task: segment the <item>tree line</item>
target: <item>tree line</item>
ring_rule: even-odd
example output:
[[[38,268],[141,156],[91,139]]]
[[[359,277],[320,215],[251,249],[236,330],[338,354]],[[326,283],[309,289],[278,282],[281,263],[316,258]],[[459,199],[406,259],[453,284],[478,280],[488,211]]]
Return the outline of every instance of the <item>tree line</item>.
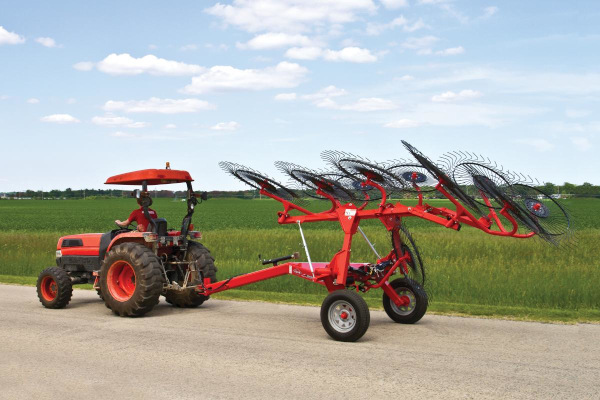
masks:
[[[48,191],[39,191],[30,190],[0,193],[0,198],[19,198],[42,199],[74,199],[97,198],[109,198],[130,197],[132,192],[123,190],[113,189],[74,189],[68,188],[64,190],[55,189]],[[581,185],[566,182],[560,186],[549,182],[537,187],[548,194],[559,194],[563,196],[588,197],[600,197],[600,186],[586,182]],[[241,190],[239,191],[209,191],[208,193],[211,198],[227,197],[248,198],[256,198],[260,196],[257,190]],[[157,190],[150,190],[151,197],[156,198],[186,198],[186,191]],[[471,192],[476,191],[476,188],[466,188]]]
[[[132,190],[104,189],[74,189],[68,188],[64,190],[55,189],[48,191],[39,191],[30,190],[0,193],[2,198],[53,199],[65,199],[120,198],[127,198],[132,196]],[[244,191],[209,191],[209,197],[229,197],[252,198],[259,196],[258,190],[248,190]],[[184,198],[188,195],[186,191],[153,190],[149,190],[151,197],[156,198]]]

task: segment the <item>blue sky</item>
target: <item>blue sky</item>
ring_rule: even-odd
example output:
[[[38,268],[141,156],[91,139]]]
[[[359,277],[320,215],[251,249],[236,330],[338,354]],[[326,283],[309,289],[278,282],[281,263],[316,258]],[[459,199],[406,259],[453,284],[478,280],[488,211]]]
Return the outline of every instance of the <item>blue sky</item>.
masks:
[[[3,141],[0,162],[0,191],[31,189],[101,188],[106,177],[135,169],[160,168],[169,160],[173,168],[189,170],[196,181],[195,188],[206,190],[244,188],[218,168],[221,159],[245,164],[285,182],[272,163],[279,159],[314,168],[324,167],[319,152],[330,149],[347,151],[378,161],[410,157],[399,141],[404,138],[434,160],[449,150],[467,150],[484,155],[510,169],[525,173],[544,181],[599,184],[600,6],[596,1],[566,2],[562,1],[326,0],[236,0],[232,2],[201,1],[143,2],[20,1],[0,3],[0,135]]]

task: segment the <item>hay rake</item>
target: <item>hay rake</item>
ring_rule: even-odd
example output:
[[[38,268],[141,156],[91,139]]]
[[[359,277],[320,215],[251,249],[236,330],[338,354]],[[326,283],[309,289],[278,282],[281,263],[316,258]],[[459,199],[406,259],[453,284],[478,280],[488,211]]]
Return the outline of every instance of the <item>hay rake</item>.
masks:
[[[288,274],[323,285],[329,292],[321,307],[321,320],[324,328],[331,337],[340,341],[357,341],[368,329],[370,318],[366,301],[357,293],[377,289],[383,289],[383,306],[388,316],[395,322],[409,324],[419,321],[427,311],[426,272],[419,252],[411,235],[402,222],[405,217],[417,217],[457,231],[465,224],[492,235],[525,239],[537,236],[554,244],[569,236],[570,222],[568,213],[555,199],[536,188],[521,175],[503,170],[489,160],[464,152],[450,153],[442,157],[441,166],[433,162],[414,147],[403,141],[404,145],[416,161],[375,162],[346,153],[333,151],[323,152],[322,157],[333,170],[328,172],[312,170],[287,162],[275,162],[278,169],[288,176],[294,187],[290,189],[263,174],[235,163],[221,162],[220,166],[227,172],[269,197],[281,203],[284,209],[278,213],[278,224],[297,224],[308,262],[289,261],[283,264],[278,263],[296,258],[297,254],[262,261],[264,265],[273,263],[271,267],[212,283],[207,279],[195,289],[200,293],[207,295]],[[329,262],[312,262],[302,228],[303,223],[337,220],[344,234],[342,247]],[[386,254],[379,254],[358,224],[365,219],[378,219],[391,234],[391,250]],[[376,258],[374,262],[351,262],[352,237],[359,232],[371,247]],[[331,205],[327,211],[313,212],[305,208],[301,200],[304,194],[329,201]],[[451,202],[453,208],[436,207],[425,202],[424,192],[437,191]],[[417,195],[418,203],[412,206],[388,201],[392,193]]]

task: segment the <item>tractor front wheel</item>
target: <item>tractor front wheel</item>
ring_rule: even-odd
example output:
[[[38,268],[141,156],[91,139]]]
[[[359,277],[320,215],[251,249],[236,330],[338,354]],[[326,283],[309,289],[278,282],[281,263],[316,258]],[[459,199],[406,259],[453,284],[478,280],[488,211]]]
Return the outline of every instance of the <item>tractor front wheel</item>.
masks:
[[[111,249],[104,261],[100,273],[100,291],[107,307],[111,309],[114,313],[121,316],[136,317],[146,314],[158,303],[163,287],[163,281],[159,259],[151,250],[142,244],[129,242],[120,244]]]
[[[320,314],[322,324],[325,330],[334,340],[346,342],[354,342],[361,338],[366,332],[370,323],[370,313],[367,305],[364,299],[355,292],[348,290],[337,290],[329,294],[324,301],[322,305]]]
[[[64,308],[70,301],[72,296],[72,283],[70,277],[64,269],[57,267],[50,267],[43,270],[40,274],[37,281],[37,293],[40,301],[44,307],[54,309]]]
[[[400,297],[406,299],[406,304],[401,306],[396,305],[386,293],[383,294],[383,307],[388,316],[394,321],[398,323],[410,324],[418,322],[425,315],[428,305],[428,298],[424,289],[416,282],[409,278],[400,278],[390,282],[390,285]]]

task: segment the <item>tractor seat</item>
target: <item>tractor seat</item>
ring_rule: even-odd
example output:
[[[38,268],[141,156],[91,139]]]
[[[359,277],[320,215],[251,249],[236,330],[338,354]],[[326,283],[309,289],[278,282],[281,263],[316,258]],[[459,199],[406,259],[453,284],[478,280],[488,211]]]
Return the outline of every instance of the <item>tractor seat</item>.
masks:
[[[168,235],[167,230],[167,223],[166,219],[162,218],[155,218],[154,221],[155,225],[153,229],[153,232],[158,234],[160,236],[166,236]]]

